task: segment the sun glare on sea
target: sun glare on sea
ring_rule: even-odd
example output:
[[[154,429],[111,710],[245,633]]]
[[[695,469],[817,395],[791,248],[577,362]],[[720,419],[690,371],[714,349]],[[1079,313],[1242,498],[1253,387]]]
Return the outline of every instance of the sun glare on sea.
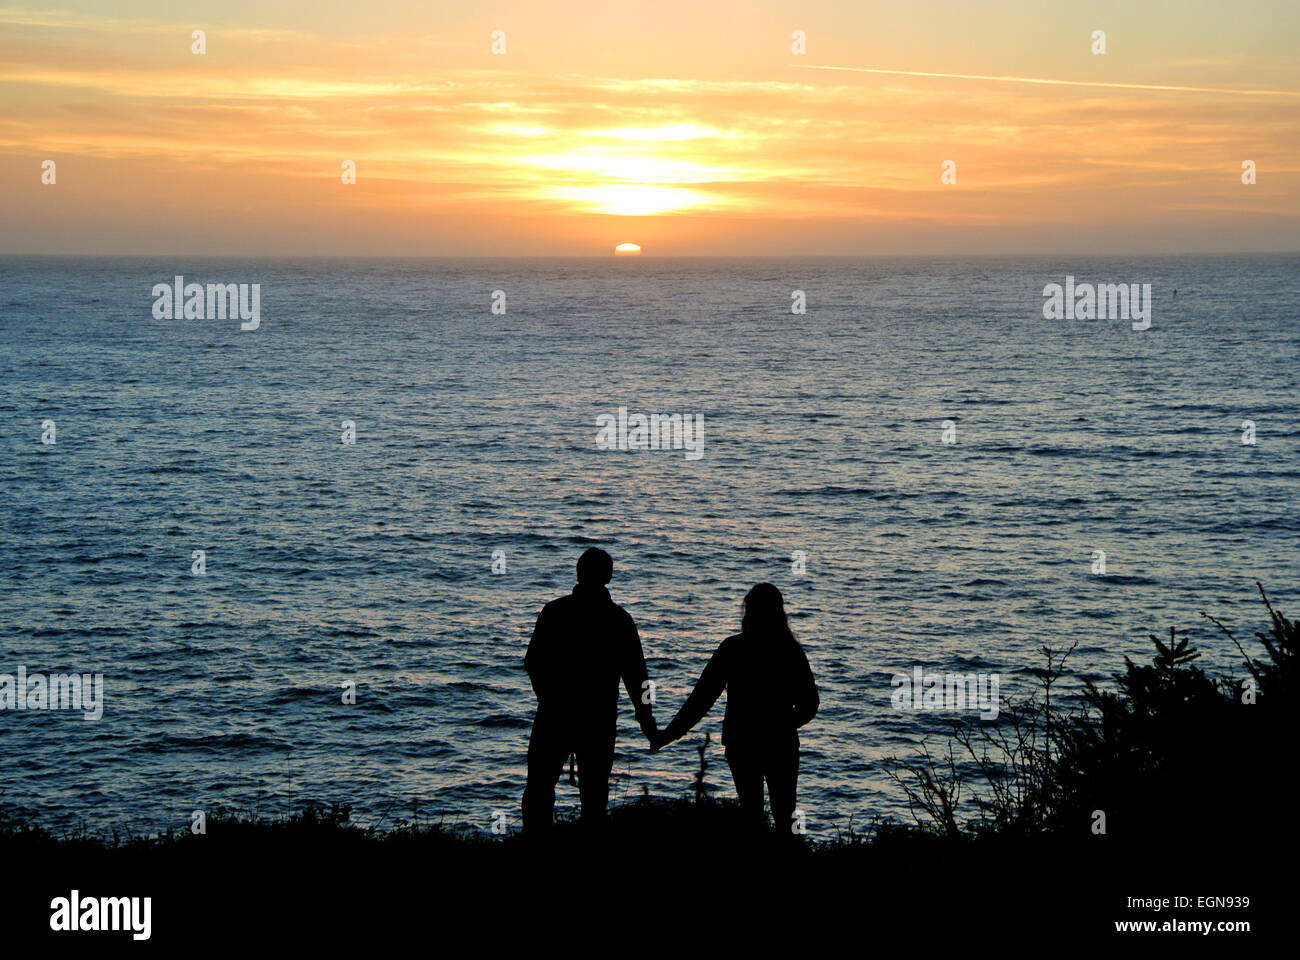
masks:
[[[616,246],[614,252],[616,256],[639,256],[642,252],[641,247],[635,243],[625,242]]]

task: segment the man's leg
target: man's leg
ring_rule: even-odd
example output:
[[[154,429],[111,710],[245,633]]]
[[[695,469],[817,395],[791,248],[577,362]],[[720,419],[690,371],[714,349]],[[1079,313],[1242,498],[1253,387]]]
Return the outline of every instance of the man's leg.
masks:
[[[522,801],[523,830],[536,832],[547,829],[552,825],[556,783],[570,752],[570,744],[564,732],[549,724],[535,721],[529,741],[527,781]]]
[[[760,757],[752,747],[727,746],[725,755],[731,770],[740,806],[742,817],[754,829],[765,829],[766,823],[763,806],[763,768]]]
[[[589,739],[581,743],[576,751],[577,769],[583,822],[590,824],[603,822],[608,804],[609,780],[613,764],[616,731],[605,736]]]

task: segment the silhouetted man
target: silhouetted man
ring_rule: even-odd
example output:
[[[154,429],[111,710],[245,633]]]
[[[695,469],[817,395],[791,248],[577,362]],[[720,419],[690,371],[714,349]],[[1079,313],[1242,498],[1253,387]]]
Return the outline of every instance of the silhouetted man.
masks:
[[[522,802],[523,824],[526,831],[551,826],[556,782],[569,755],[576,755],[583,822],[590,823],[604,819],[617,730],[618,683],[622,678],[642,730],[652,743],[658,734],[650,704],[644,702],[647,671],[637,628],[630,615],[612,601],[606,586],[612,578],[613,560],[602,550],[590,548],[577,560],[577,582],[571,594],[548,603],[539,615],[524,662],[539,704],[529,742],[527,783]]]

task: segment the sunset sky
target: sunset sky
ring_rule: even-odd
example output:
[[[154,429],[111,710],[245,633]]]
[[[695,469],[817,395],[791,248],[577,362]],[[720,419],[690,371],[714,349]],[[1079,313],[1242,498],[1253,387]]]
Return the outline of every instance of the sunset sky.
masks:
[[[391,255],[610,255],[620,241],[640,243],[648,255],[1268,251],[1299,250],[1300,22],[1294,2],[904,2],[584,2],[293,2],[120,0],[8,5],[0,0],[0,252]],[[1258,183],[1241,184],[1242,160],[1256,161]],[[57,184],[41,184],[43,160],[57,163]],[[344,160],[356,161],[356,185],[340,182]],[[945,159],[956,163],[956,185],[939,182]],[[195,29],[206,30],[206,54],[190,52]],[[806,54],[791,52],[794,30],[806,31]],[[1090,52],[1097,29],[1106,31],[1106,55]],[[493,30],[505,31],[506,53],[492,53]]]

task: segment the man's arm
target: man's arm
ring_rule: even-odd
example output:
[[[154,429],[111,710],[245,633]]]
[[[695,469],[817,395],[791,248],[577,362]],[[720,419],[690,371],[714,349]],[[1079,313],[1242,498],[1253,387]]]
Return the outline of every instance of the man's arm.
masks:
[[[648,697],[648,672],[638,631],[633,620],[628,616],[625,659],[622,672],[626,690],[633,704],[637,722],[649,742],[654,743],[658,730],[654,717],[652,704],[646,702]]]
[[[550,654],[551,624],[552,617],[548,612],[549,605],[539,613],[524,661],[525,669],[529,676],[534,693],[540,703],[552,687],[551,680],[552,667]]]

